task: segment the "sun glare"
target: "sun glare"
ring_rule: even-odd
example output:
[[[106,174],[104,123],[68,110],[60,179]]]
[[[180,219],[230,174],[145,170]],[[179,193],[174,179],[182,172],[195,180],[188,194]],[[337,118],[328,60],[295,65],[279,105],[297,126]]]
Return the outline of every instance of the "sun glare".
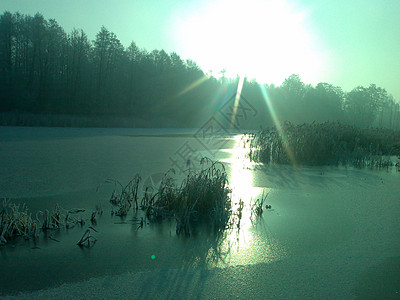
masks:
[[[195,14],[188,14],[187,18],[176,21],[175,27],[176,39],[182,54],[195,60],[206,72],[213,71],[215,75],[222,70],[226,70],[225,76],[229,77],[244,76],[258,80],[259,82],[278,83],[293,73],[301,74],[302,78],[312,80],[321,66],[322,61],[314,49],[310,34],[306,29],[304,22],[306,13],[297,9],[284,0],[250,0],[246,1],[228,0],[219,0],[199,8]]]
[[[240,224],[240,230],[235,229],[228,232],[221,250],[230,254],[223,263],[217,264],[220,267],[227,266],[244,265],[260,263],[269,263],[279,260],[285,256],[285,249],[281,244],[266,233],[265,237],[260,237],[259,233],[252,228],[261,222],[257,223],[255,218],[252,219],[251,208],[251,203],[261,196],[263,192],[268,193],[272,190],[269,188],[262,188],[254,186],[254,181],[252,168],[254,167],[254,163],[247,157],[248,149],[244,148],[241,142],[242,136],[238,134],[235,138],[235,146],[232,150],[230,158],[223,161],[229,163],[231,167],[229,182],[232,189],[232,193],[233,211],[237,211],[242,200],[244,202]]]

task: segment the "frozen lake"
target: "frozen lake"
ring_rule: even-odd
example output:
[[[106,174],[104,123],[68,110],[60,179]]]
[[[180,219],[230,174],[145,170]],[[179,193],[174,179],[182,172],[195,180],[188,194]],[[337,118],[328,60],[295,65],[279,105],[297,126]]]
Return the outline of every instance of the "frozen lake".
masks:
[[[119,298],[232,298],[400,298],[400,172],[337,168],[293,168],[289,166],[256,166],[245,160],[239,134],[214,137],[206,137],[195,130],[161,129],[91,129],[0,127],[0,197],[12,198],[16,202],[25,202],[32,211],[52,209],[56,203],[67,209],[79,207],[91,212],[97,203],[102,203],[104,213],[96,225],[98,242],[91,249],[79,248],[76,244],[87,226],[55,232],[57,242],[42,235],[36,248],[32,241],[13,243],[0,247],[0,295],[14,295],[20,291],[19,298],[74,298],[78,297]],[[267,201],[273,210],[265,210],[261,219],[250,221],[249,212],[244,213],[240,231],[228,232],[224,240],[218,241],[205,231],[200,230],[195,237],[176,236],[174,222],[148,225],[139,230],[128,220],[135,216],[130,214],[125,222],[110,214],[111,206],[108,201],[112,186],[103,185],[99,192],[95,190],[106,178],[114,178],[126,184],[136,173],[140,173],[144,182],[156,182],[172,165],[179,174],[179,167],[186,168],[186,159],[190,156],[192,162],[203,156],[225,162],[235,201],[242,198],[247,206],[264,191],[269,193]]]

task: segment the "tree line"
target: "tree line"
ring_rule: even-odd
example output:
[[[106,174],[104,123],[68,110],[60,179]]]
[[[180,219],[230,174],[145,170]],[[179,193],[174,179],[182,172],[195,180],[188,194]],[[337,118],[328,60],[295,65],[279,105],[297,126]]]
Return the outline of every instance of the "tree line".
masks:
[[[53,19],[46,20],[39,12],[33,16],[5,11],[0,17],[0,113],[65,114],[73,116],[99,116],[128,117],[154,120],[158,126],[162,126],[164,120],[168,120],[179,126],[199,126],[210,116],[216,113],[237,89],[239,78],[217,78],[207,75],[193,60],[184,60],[175,52],[167,53],[163,50],[148,51],[140,48],[133,41],[128,47],[124,47],[116,35],[103,26],[96,35],[95,40],[91,41],[83,30],[75,29],[68,33]],[[272,110],[278,120],[288,120],[293,122],[338,121],[366,127],[370,126],[400,129],[399,104],[382,88],[372,85],[368,87],[358,87],[347,93],[340,88],[326,83],[320,83],[314,87],[303,83],[298,75],[291,75],[280,86],[262,85],[254,81],[245,80],[242,93],[258,112],[257,117],[251,120],[246,126],[257,127],[261,124],[273,124]]]
[[[339,87],[326,83],[320,83],[315,86],[307,85],[303,83],[298,75],[290,75],[280,87],[271,86],[267,86],[268,94],[277,107],[277,111],[281,114],[282,118],[296,123],[311,122],[337,121],[342,123],[364,127],[379,127],[400,130],[400,113],[399,104],[385,89],[372,84],[367,87],[359,86],[353,89],[349,92],[345,92]]]

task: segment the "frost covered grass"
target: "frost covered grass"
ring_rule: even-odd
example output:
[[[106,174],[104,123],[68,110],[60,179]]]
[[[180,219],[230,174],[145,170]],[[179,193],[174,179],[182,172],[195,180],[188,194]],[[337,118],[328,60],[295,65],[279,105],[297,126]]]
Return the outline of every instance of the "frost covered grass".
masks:
[[[38,237],[39,229],[41,225],[39,220],[32,218],[32,214],[28,212],[28,208],[24,205],[17,205],[6,199],[3,199],[3,208],[0,213],[0,245],[6,244],[9,240],[21,235],[25,239],[29,239]]]
[[[244,204],[242,200],[237,211],[233,212],[231,194],[225,166],[220,162],[211,160],[207,158],[203,158],[200,163],[200,171],[189,170],[188,174],[180,181],[174,178],[174,169],[169,170],[164,176],[157,190],[152,194],[147,187],[144,192],[140,185],[141,179],[139,173],[125,185],[116,180],[109,179],[104,182],[114,184],[109,201],[111,205],[111,215],[122,218],[122,221],[114,224],[126,223],[125,219],[132,210],[135,215],[131,221],[138,226],[137,229],[142,228],[149,222],[156,222],[166,218],[176,221],[176,234],[192,235],[196,227],[201,224],[212,230],[217,234],[235,226],[240,227],[241,212]],[[86,210],[78,208],[67,210],[57,205],[51,210],[38,211],[32,216],[25,204],[19,206],[8,200],[4,200],[2,209],[0,213],[0,246],[22,237],[26,240],[33,239],[38,239],[41,232],[50,232],[49,237],[53,239],[52,232],[64,229],[70,229],[77,225],[84,226],[87,221],[90,225],[76,244],[90,247],[98,240],[91,233],[97,230],[91,226],[97,225],[97,216],[103,214],[102,205],[97,205],[95,210],[91,214],[81,215]],[[264,195],[254,209],[255,215],[261,215],[265,198]],[[139,205],[139,190],[143,192],[143,197]],[[139,209],[143,211],[143,215],[138,217],[136,213]]]
[[[25,204],[16,204],[9,200],[4,198],[2,205],[2,209],[0,213],[0,246],[2,246],[21,237],[25,240],[37,240],[41,232],[54,231],[62,229],[69,229],[74,227],[77,225],[84,226],[87,220],[80,213],[85,212],[85,209],[74,209],[66,210],[57,205],[56,204],[52,211],[46,210],[36,212],[33,216]],[[91,215],[90,221],[94,224],[96,221],[96,215],[100,214],[103,212],[97,209]],[[49,237],[52,238],[52,234],[50,233]]]
[[[164,217],[172,217],[176,219],[177,225],[176,229],[177,233],[191,234],[194,226],[203,220],[215,230],[223,230],[229,226],[229,220],[232,213],[232,206],[228,181],[224,165],[219,162],[215,162],[203,157],[201,163],[202,169],[198,172],[192,171],[179,183],[172,177],[173,169],[166,173],[157,192],[153,195],[149,195],[145,193],[142,203],[142,207],[146,212],[147,217],[152,221],[158,220]]]
[[[400,156],[400,131],[386,129],[368,128],[368,129],[337,123],[328,122],[320,124],[313,123],[309,124],[294,125],[286,121],[279,129],[275,127],[268,129],[264,129],[255,134],[251,135],[248,140],[250,148],[250,158],[255,161],[266,163],[309,165],[350,165],[358,167],[375,167],[379,168],[392,166],[394,163],[389,159],[383,156]]]

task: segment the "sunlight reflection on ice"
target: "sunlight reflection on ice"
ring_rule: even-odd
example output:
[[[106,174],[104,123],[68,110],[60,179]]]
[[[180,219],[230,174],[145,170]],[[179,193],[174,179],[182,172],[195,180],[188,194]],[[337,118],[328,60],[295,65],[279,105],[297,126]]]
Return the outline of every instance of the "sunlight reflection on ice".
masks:
[[[244,203],[239,228],[235,228],[229,230],[221,246],[221,253],[226,253],[225,260],[215,262],[218,267],[253,264],[260,263],[269,263],[282,259],[285,255],[285,251],[278,241],[273,238],[271,233],[268,229],[266,222],[262,217],[256,220],[254,216],[251,219],[251,203],[264,193],[270,192],[270,188],[253,187],[254,172],[252,168],[254,165],[247,156],[248,150],[242,146],[240,142],[242,135],[235,136],[236,144],[234,148],[231,152],[231,157],[222,161],[230,164],[231,167],[229,180],[232,191],[232,201],[233,211],[237,211],[241,199]]]

